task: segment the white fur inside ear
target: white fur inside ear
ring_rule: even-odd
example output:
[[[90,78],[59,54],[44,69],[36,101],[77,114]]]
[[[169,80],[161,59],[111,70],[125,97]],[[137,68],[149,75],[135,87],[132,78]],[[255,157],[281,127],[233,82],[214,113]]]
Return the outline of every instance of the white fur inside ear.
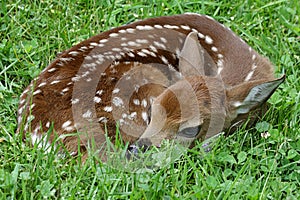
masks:
[[[238,114],[243,114],[247,113],[252,109],[260,105],[266,101],[272,94],[279,85],[284,81],[285,77],[283,76],[282,78],[276,79],[276,80],[260,84],[252,88],[249,93],[245,99],[238,108],[237,111]]]
[[[180,54],[179,59],[179,69],[181,73],[185,76],[196,75],[204,75],[204,51],[198,40],[198,38],[197,33],[191,32],[186,38],[185,42]]]

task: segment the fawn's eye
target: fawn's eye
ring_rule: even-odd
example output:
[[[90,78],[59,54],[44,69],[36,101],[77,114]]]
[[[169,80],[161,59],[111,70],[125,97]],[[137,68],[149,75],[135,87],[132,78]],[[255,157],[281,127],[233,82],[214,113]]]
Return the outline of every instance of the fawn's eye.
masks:
[[[182,130],[177,133],[178,136],[186,137],[187,138],[192,138],[196,137],[198,133],[199,133],[201,129],[201,125],[200,125],[193,127],[189,127]]]

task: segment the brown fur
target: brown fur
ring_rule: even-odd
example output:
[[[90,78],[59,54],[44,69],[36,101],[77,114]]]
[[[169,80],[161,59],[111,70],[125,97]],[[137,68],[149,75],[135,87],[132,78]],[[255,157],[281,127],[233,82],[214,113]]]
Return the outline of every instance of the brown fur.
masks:
[[[78,138],[82,151],[88,148],[90,141],[94,140],[98,149],[107,141],[103,131],[107,129],[108,135],[114,143],[117,118],[121,119],[125,111],[130,111],[126,114],[136,114],[136,118],[127,125],[120,125],[120,130],[124,142],[134,143],[145,131],[154,130],[153,124],[161,122],[163,113],[156,114],[151,111],[150,129],[142,114],[148,113],[154,105],[159,105],[165,109],[167,117],[166,123],[162,125],[164,134],[160,134],[157,144],[164,138],[172,138],[178,129],[180,123],[188,121],[192,116],[200,114],[202,126],[201,132],[197,137],[202,139],[206,138],[211,118],[226,115],[225,127],[229,127],[235,116],[234,109],[230,103],[234,101],[242,101],[253,86],[258,83],[263,83],[274,79],[272,66],[268,60],[262,57],[241,40],[232,32],[215,21],[208,17],[194,14],[153,18],[112,29],[90,38],[62,53],[27,87],[28,91],[22,94],[18,117],[19,121],[17,132],[25,135],[25,133],[44,134],[49,128],[49,121],[53,126],[55,132],[60,136],[70,133],[82,132],[77,136],[62,137],[61,140],[70,152],[77,152]],[[199,38],[198,42],[204,50],[204,74],[186,77],[184,81],[178,74],[180,67],[178,63],[180,58],[175,53],[175,48],[182,49],[184,39],[193,29],[212,39],[212,45],[207,39]],[[100,64],[96,64],[95,71],[91,70],[87,77],[83,77],[84,72],[88,71],[89,67],[81,67],[87,64],[95,64],[97,59],[88,60],[89,55],[104,55],[123,42],[121,37],[112,38],[111,34],[130,29],[135,29],[135,34],[127,34],[125,38],[129,41],[136,41],[136,39],[148,39],[148,44],[141,44],[140,48],[131,51],[133,57],[125,54],[119,58],[115,58],[114,62],[108,58]],[[110,106],[114,97],[113,90],[122,85],[122,95],[130,101],[122,107],[112,106],[113,112],[108,112],[103,109]],[[141,49],[152,51],[149,44],[153,44],[161,38],[165,38],[168,42],[164,43],[167,49],[158,48],[155,56],[149,54],[145,57],[138,54]],[[156,25],[180,27],[176,29],[167,28],[145,31],[136,29],[136,27],[145,25],[153,27]],[[134,99],[147,100],[153,97],[158,97],[150,108],[150,102],[145,106],[138,106],[132,103]],[[220,54],[223,58],[223,69],[217,78],[217,64]],[[257,67],[248,83],[244,83],[245,79],[251,70],[254,60]],[[117,84],[129,73],[134,77],[127,84]],[[141,85],[137,90],[133,89],[134,84],[143,81],[144,76],[150,84]],[[99,44],[102,39],[109,39],[102,48],[91,45],[94,43]],[[102,89],[101,102],[95,104],[94,99],[97,94]],[[69,120],[74,128],[67,129],[62,127]],[[82,117],[87,110],[90,111],[88,119]],[[193,103],[192,92],[196,95],[198,101]],[[72,105],[71,100],[81,99],[79,103]],[[34,119],[27,122],[27,117],[34,114]],[[103,116],[107,123],[98,122]],[[49,142],[54,141],[54,133],[50,137]],[[168,61],[168,66],[161,57],[161,55]],[[189,26],[190,30],[185,29],[180,26]],[[81,76],[79,80],[72,80],[77,76]],[[214,52],[212,47],[216,47],[218,52]],[[184,84],[190,83],[190,88]],[[196,113],[193,109],[194,107],[198,109]],[[46,83],[43,87],[38,85]],[[68,91],[62,92],[67,87]],[[183,98],[178,100],[178,95]],[[77,55],[71,55],[73,51]],[[118,53],[112,52],[112,56]],[[36,95],[32,94],[40,90]],[[126,96],[128,92],[132,96]],[[35,107],[30,108],[33,103]],[[86,78],[91,78],[88,82]]]

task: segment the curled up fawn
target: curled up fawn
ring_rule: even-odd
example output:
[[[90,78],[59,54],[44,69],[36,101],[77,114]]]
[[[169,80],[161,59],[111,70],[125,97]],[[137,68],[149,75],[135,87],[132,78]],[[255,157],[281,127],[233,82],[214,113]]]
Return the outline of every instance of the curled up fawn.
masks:
[[[46,146],[54,141],[56,134],[66,149],[74,155],[81,151],[86,159],[89,145],[92,139],[98,149],[107,141],[106,134],[114,144],[115,138],[117,123],[123,142],[138,146],[160,146],[162,140],[174,140],[185,143],[192,147],[195,140],[204,140],[224,131],[229,133],[233,131],[250,117],[254,119],[261,113],[265,103],[275,90],[284,81],[285,75],[278,79],[274,77],[273,67],[269,61],[261,56],[228,28],[208,16],[195,14],[184,14],[148,19],[112,29],[90,38],[67,50],[60,55],[34,79],[21,95],[18,112],[18,133],[31,138],[32,144],[38,143]],[[42,137],[51,129],[49,137]],[[103,155],[101,159],[105,162],[107,155]]]

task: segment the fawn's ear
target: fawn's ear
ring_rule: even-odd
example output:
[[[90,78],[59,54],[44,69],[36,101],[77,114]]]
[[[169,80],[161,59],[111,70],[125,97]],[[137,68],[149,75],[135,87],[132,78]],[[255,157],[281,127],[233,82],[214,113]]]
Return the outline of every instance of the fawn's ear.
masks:
[[[183,76],[199,75],[203,75],[205,74],[204,67],[204,51],[203,47],[199,43],[197,34],[193,32],[191,32],[186,38],[183,47],[179,56],[179,71],[181,72]]]
[[[236,113],[239,114],[243,114],[247,113],[267,101],[276,89],[285,79],[285,75],[284,74],[281,78],[271,81],[265,82],[251,83],[251,82],[244,84],[241,85],[236,88],[232,88],[229,92],[229,96],[234,96],[241,95],[246,97],[243,100],[234,102],[233,104],[236,108]],[[244,94],[240,94],[242,93],[239,91],[244,91],[248,91]]]

